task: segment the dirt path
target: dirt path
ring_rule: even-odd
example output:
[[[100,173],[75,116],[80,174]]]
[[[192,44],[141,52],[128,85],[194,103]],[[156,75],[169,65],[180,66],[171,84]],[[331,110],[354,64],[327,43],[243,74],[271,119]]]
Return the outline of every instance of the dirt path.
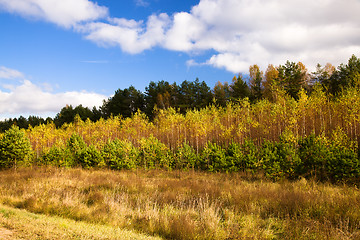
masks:
[[[0,240],[10,240],[13,234],[13,232],[5,228],[1,227],[0,228]]]

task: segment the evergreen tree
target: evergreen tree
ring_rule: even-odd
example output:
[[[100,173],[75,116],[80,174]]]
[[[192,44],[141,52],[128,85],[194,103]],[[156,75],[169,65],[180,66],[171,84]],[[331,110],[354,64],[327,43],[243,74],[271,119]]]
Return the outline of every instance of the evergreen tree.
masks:
[[[307,86],[307,79],[305,66],[301,63],[295,64],[297,63],[293,62],[287,61],[285,65],[280,65],[278,68],[278,73],[279,73],[278,77],[280,86],[292,97],[295,99],[299,98],[298,97],[298,93],[301,89],[302,88],[306,88]]]
[[[30,157],[31,149],[30,140],[26,137],[24,132],[20,130],[17,126],[12,126],[9,130],[5,131],[4,135],[0,141],[0,168],[7,168],[16,167],[21,164],[26,164]]]
[[[230,86],[230,97],[232,101],[237,100],[245,98],[250,96],[250,91],[248,86],[246,82],[243,78],[241,74],[239,74],[239,75],[236,79],[235,75],[233,79],[232,78],[232,83]]]
[[[130,117],[139,110],[144,111],[145,106],[145,102],[144,95],[138,90],[131,86],[123,90],[119,89],[115,92],[114,96],[105,101],[101,109],[104,116],[106,117],[121,115],[126,118],[126,117]]]
[[[331,75],[328,88],[330,93],[334,95],[338,94],[340,92],[344,89],[350,87],[359,87],[360,85],[360,59],[358,58],[354,55],[352,55],[352,57],[348,60],[348,64],[347,65],[341,64],[335,72]]]

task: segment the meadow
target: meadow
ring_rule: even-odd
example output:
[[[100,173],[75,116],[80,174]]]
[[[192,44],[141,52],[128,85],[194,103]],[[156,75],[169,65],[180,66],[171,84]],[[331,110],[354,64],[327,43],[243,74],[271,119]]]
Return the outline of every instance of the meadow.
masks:
[[[201,109],[191,109],[184,114],[173,108],[157,109],[153,120],[140,111],[127,118],[117,116],[95,121],[83,120],[78,116],[70,123],[57,127],[51,122],[26,129],[20,129],[14,126],[0,134],[0,230],[4,235],[0,237],[18,239],[239,239],[360,239],[360,194],[358,187],[360,176],[360,103],[359,90],[355,88],[348,89],[335,98],[324,93],[320,87],[308,95],[302,89],[297,100],[280,91],[276,93],[273,101],[263,100],[251,104],[247,98],[223,106],[211,105]]]
[[[197,171],[135,170],[116,171],[101,169],[96,170],[72,169],[49,167],[34,167],[4,170],[0,172],[0,225],[23,237],[25,233],[33,237],[28,239],[116,239],[127,239],[148,239],[152,236],[162,239],[360,239],[360,192],[357,187],[348,185],[323,183],[303,178],[295,181],[284,180],[276,182],[267,180],[262,174],[234,173],[213,173]],[[32,228],[33,224],[44,227]]]

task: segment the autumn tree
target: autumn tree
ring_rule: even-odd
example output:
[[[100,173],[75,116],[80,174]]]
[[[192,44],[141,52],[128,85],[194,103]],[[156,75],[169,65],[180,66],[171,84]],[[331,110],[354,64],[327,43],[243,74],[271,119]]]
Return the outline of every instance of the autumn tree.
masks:
[[[262,86],[263,78],[263,72],[261,71],[260,70],[259,66],[255,64],[249,67],[249,76],[250,94],[250,98],[252,101],[259,100],[263,97],[263,84]]]
[[[264,88],[263,92],[263,96],[267,99],[271,101],[274,99],[273,93],[274,93],[275,88],[277,88],[279,84],[278,81],[279,72],[275,66],[271,64],[269,64],[267,69],[265,73],[265,78],[263,82],[263,86]]]
[[[219,80],[215,85],[213,91],[214,97],[216,101],[216,104],[225,107],[230,97],[230,88],[227,82],[226,81],[223,85]]]
[[[311,78],[311,84],[314,85],[317,83],[321,84],[324,88],[328,90],[330,85],[330,80],[332,75],[336,70],[336,69],[332,64],[328,63],[323,67],[319,64],[317,64],[316,69],[316,71],[312,73]]]

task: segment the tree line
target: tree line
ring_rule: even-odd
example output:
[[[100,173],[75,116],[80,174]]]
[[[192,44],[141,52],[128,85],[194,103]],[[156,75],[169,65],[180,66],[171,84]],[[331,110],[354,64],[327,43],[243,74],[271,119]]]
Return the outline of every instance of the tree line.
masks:
[[[325,93],[335,98],[345,89],[352,87],[359,87],[360,81],[360,59],[354,55],[349,59],[347,64],[342,64],[336,68],[329,63],[324,66],[318,64],[315,72],[309,73],[304,64],[287,61],[285,64],[277,66],[270,64],[265,72],[261,71],[258,65],[253,65],[249,67],[249,75],[244,75],[240,74],[232,79],[231,83],[225,82],[217,82],[212,90],[205,82],[198,79],[191,81],[184,81],[180,84],[164,81],[152,82],[145,88],[145,92],[141,92],[132,86],[124,89],[120,89],[116,90],[113,96],[104,101],[102,106],[90,109],[81,105],[74,107],[70,105],[65,106],[61,110],[53,119],[49,117],[45,119],[34,116],[9,119],[0,122],[0,131],[5,131],[15,124],[21,128],[25,128],[37,126],[49,122],[54,122],[57,127],[61,127],[65,123],[73,122],[76,115],[79,115],[82,120],[90,119],[92,121],[96,121],[102,118],[106,119],[112,116],[120,115],[125,118],[130,117],[139,110],[144,113],[151,119],[153,119],[158,109],[176,108],[180,113],[185,114],[188,110],[204,108],[212,104],[223,107],[232,102],[237,102],[245,98],[249,99],[250,103],[255,103],[260,100],[265,99],[270,101],[274,101],[279,91],[283,91],[295,100],[299,100],[299,92],[303,89],[308,96],[314,90],[314,86],[320,85]]]
[[[263,75],[256,65],[250,67],[249,79],[240,85],[236,85],[243,76],[235,77],[231,84],[219,83],[211,90],[207,91],[212,98],[209,103],[199,101],[206,99],[196,96],[203,94],[200,80],[179,85],[169,84],[164,81],[149,84],[143,97],[137,98],[143,102],[144,109],[136,107],[130,97],[121,97],[130,89],[120,90],[111,98],[105,101],[99,110],[80,111],[87,108],[68,106],[62,109],[62,116],[76,112],[75,117],[69,117],[69,121],[57,126],[55,120],[25,129],[14,126],[0,134],[0,168],[6,168],[27,165],[50,165],[64,167],[127,169],[143,168],[148,169],[195,169],[209,171],[243,171],[253,173],[263,173],[271,179],[295,179],[301,177],[318,179],[322,181],[347,182],[357,182],[360,178],[360,116],[359,59],[353,56],[346,65],[341,65],[336,69],[330,65],[324,67],[318,66],[316,73],[308,74],[303,65],[289,62],[282,66],[274,67],[270,65],[268,70]],[[160,91],[161,87],[170,89],[177,85],[176,92]],[[98,114],[99,120],[92,120],[90,112]],[[188,95],[192,87],[196,89],[196,94]],[[122,108],[124,102],[133,106]],[[119,113],[113,113],[111,109],[117,109]],[[146,106],[153,110],[147,112]],[[240,89],[248,91],[234,91]],[[129,116],[125,114],[127,109]]]

